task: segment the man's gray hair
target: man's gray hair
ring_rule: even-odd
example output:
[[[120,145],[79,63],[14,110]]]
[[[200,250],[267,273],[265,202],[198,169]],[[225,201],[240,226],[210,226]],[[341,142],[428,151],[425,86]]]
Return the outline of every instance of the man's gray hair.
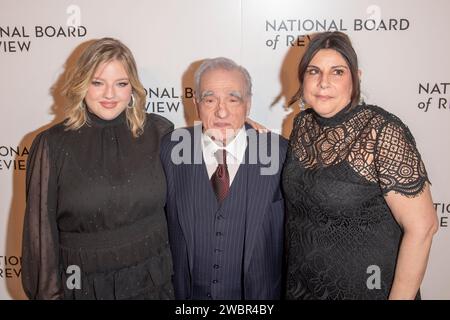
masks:
[[[195,97],[198,103],[201,99],[200,87],[201,78],[206,71],[213,70],[221,69],[231,71],[235,70],[239,72],[244,76],[246,89],[244,93],[246,97],[252,97],[252,81],[249,72],[243,67],[237,64],[232,60],[227,58],[221,57],[216,57],[218,58],[206,59],[196,71],[194,76],[195,84]]]

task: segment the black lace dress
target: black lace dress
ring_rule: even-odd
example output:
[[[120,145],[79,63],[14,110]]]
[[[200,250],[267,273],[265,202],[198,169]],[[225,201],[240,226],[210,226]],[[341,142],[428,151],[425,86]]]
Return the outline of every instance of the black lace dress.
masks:
[[[174,127],[171,122],[157,115],[148,115],[144,133],[139,138],[134,138],[127,126],[124,112],[114,120],[105,121],[89,113],[91,124],[74,131],[66,131],[62,124],[56,125],[37,136],[31,148],[27,171],[27,206],[25,215],[22,266],[22,282],[27,296],[32,299],[169,299],[174,297],[171,283],[172,267],[164,209],[166,193],[166,182],[159,155],[160,138]]]
[[[428,178],[421,158],[409,129],[395,116],[376,106],[361,105],[349,110],[348,106],[331,118],[322,118],[310,108],[296,117],[290,140],[289,150],[283,172],[283,183],[287,208],[286,233],[287,257],[287,272],[286,299],[387,299],[392,285],[398,251],[403,231],[396,222],[384,198],[385,194],[393,190],[403,195],[413,197],[421,192]],[[372,276],[381,275],[378,283]]]

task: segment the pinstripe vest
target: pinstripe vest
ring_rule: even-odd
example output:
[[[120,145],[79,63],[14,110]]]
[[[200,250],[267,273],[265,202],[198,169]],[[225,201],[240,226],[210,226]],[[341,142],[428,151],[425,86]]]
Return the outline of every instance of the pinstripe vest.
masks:
[[[194,208],[195,215],[194,248],[193,299],[241,299],[243,290],[243,273],[247,202],[247,166],[242,162],[234,179],[226,198],[220,207],[212,188],[205,165],[197,165],[194,173],[195,185],[198,189],[195,191]]]

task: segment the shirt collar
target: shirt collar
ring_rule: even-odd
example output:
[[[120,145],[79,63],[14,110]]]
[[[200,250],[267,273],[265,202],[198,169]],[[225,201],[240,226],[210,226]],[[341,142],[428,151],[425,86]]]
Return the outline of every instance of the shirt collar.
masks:
[[[210,136],[209,136],[202,132],[202,147],[204,158],[206,164],[217,164],[217,161],[215,157],[215,152],[218,150],[225,149],[227,152],[227,164],[237,164],[241,163],[244,156],[247,145],[247,136],[245,126],[242,126],[233,140],[224,147],[220,146],[213,141]]]

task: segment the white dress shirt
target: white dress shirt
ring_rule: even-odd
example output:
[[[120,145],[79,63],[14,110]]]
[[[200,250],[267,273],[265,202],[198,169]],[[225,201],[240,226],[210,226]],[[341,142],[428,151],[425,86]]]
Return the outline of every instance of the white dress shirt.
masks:
[[[247,145],[247,136],[244,125],[238,132],[234,139],[230,142],[224,147],[214,142],[209,136],[202,132],[202,149],[203,157],[207,170],[209,179],[217,169],[218,163],[215,155],[216,151],[224,149],[227,151],[227,165],[229,174],[230,186],[238,170],[241,163],[243,162]]]

